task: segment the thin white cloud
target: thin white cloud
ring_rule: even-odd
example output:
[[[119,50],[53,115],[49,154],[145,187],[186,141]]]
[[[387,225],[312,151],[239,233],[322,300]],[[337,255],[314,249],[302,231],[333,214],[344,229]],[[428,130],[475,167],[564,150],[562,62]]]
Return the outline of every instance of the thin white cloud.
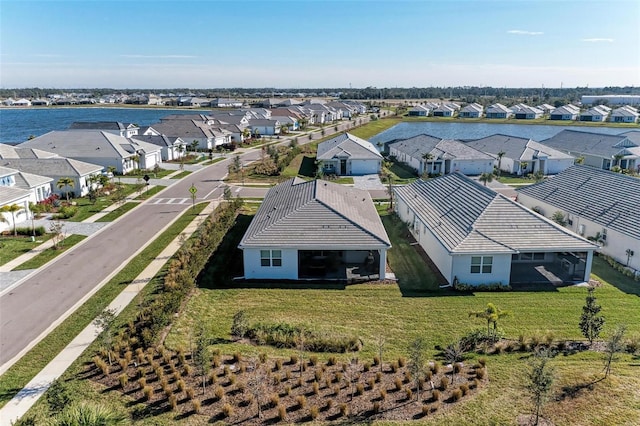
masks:
[[[198,56],[184,55],[143,55],[130,54],[126,55],[120,55],[121,57],[128,58],[133,58],[154,59],[180,59],[191,58],[195,58]]]
[[[35,54],[31,56],[42,58],[58,58],[63,57],[63,55],[57,54]]]
[[[516,30],[510,30],[506,32],[510,34],[522,35],[535,36],[545,34],[542,32],[536,31]]]
[[[602,42],[613,43],[614,41],[614,39],[610,38],[586,38],[580,40],[583,42],[597,43]]]

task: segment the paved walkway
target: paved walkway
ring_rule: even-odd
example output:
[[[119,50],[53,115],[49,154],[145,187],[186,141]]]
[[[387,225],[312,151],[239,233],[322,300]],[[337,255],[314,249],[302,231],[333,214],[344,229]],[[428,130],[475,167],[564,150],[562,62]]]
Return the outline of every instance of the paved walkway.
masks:
[[[12,422],[24,415],[46,391],[54,380],[61,376],[69,367],[95,339],[100,331],[94,326],[92,322],[39,373],[10,401],[0,410],[0,426],[10,426]],[[184,229],[182,233],[175,238],[109,305],[106,309],[114,309],[117,315],[131,302],[144,287],[159,271],[166,262],[179,248],[184,237],[188,238],[197,228],[200,224],[218,205],[218,201],[213,201]]]
[[[380,180],[379,175],[375,174],[359,176],[353,176],[354,183],[354,187],[359,189],[368,190],[385,190],[386,188]]]

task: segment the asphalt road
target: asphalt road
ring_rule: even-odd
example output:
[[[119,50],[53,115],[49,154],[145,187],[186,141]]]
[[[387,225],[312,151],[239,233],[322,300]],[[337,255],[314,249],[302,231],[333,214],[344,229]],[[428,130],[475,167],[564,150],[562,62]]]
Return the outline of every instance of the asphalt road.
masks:
[[[196,202],[219,198],[223,194],[224,186],[221,180],[226,174],[229,160],[225,160],[186,177],[132,211],[125,217],[109,225],[73,249],[63,254],[52,263],[42,268],[18,286],[0,297],[0,370],[4,371],[3,365],[24,351],[50,327],[55,324],[75,305],[94,292],[100,283],[109,278],[127,264],[129,258],[149,243],[167,226],[192,204],[189,191],[192,184],[198,189]],[[257,157],[258,153],[250,152],[242,156],[245,163]]]
[[[109,279],[128,263],[130,258],[154,240],[155,236],[192,205],[189,189],[193,184],[197,189],[196,202],[220,198],[224,191],[223,178],[227,173],[229,158],[190,175],[151,198],[119,220],[107,226],[29,277],[18,286],[0,296],[0,372],[5,371],[9,365],[25,353],[71,313],[71,309],[80,305],[96,291],[99,285]],[[265,190],[261,188],[241,188],[241,196],[247,197],[264,195]],[[240,154],[244,164],[257,160],[260,156],[260,149]],[[306,137],[300,137],[298,143],[303,144],[311,141]],[[347,130],[348,124],[339,124],[339,131]],[[313,140],[321,138],[317,131]],[[282,144],[288,144],[289,140],[283,140]]]

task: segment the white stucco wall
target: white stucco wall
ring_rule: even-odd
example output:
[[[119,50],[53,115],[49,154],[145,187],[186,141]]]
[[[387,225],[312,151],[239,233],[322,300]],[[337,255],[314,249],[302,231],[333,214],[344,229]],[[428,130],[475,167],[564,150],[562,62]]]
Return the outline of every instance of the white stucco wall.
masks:
[[[546,162],[546,169],[545,173],[549,175],[553,175],[561,172],[570,167],[574,165],[574,159],[548,159]]]
[[[244,271],[245,279],[285,279],[298,280],[298,253],[296,249],[280,249],[276,247],[258,249],[248,248],[243,249]],[[272,266],[266,267],[261,267],[261,250],[281,250],[282,258],[282,266],[276,267]]]
[[[420,245],[425,251],[448,282],[451,283],[453,279],[452,268],[452,257],[447,250],[427,227],[415,216],[413,212],[407,210],[407,205],[399,196],[396,200],[396,213],[403,222],[413,224],[412,233]]]
[[[547,217],[551,217],[556,211],[560,211],[564,213],[567,220],[571,220],[572,224],[566,224],[567,228],[586,238],[595,236],[598,232],[602,234],[606,230],[607,237],[605,245],[600,247],[597,252],[605,254],[613,258],[623,265],[627,265],[627,257],[626,250],[630,249],[634,252],[634,256],[630,257],[628,266],[636,270],[640,270],[640,240],[595,223],[582,217],[575,215],[570,215],[566,211],[523,194],[518,194],[517,201],[529,208],[536,206],[542,210],[541,214]]]
[[[453,276],[457,278],[460,283],[475,285],[484,284],[500,283],[504,285],[509,284],[510,280],[511,266],[511,254],[482,254],[483,257],[492,256],[492,273],[471,273],[471,258],[478,255],[453,255],[452,272]]]

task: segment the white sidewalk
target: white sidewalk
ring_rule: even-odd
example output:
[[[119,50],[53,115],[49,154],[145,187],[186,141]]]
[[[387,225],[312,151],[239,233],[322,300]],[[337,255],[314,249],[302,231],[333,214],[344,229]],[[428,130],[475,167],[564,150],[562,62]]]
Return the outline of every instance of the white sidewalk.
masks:
[[[39,373],[10,401],[0,410],[0,426],[9,426],[25,414],[46,391],[54,380],[61,376],[67,369],[97,337],[98,331],[92,322]],[[192,235],[199,225],[217,206],[219,202],[213,201],[164,249],[106,308],[115,310],[117,315],[131,302],[144,287],[153,278],[172,255],[179,249],[181,240]]]

